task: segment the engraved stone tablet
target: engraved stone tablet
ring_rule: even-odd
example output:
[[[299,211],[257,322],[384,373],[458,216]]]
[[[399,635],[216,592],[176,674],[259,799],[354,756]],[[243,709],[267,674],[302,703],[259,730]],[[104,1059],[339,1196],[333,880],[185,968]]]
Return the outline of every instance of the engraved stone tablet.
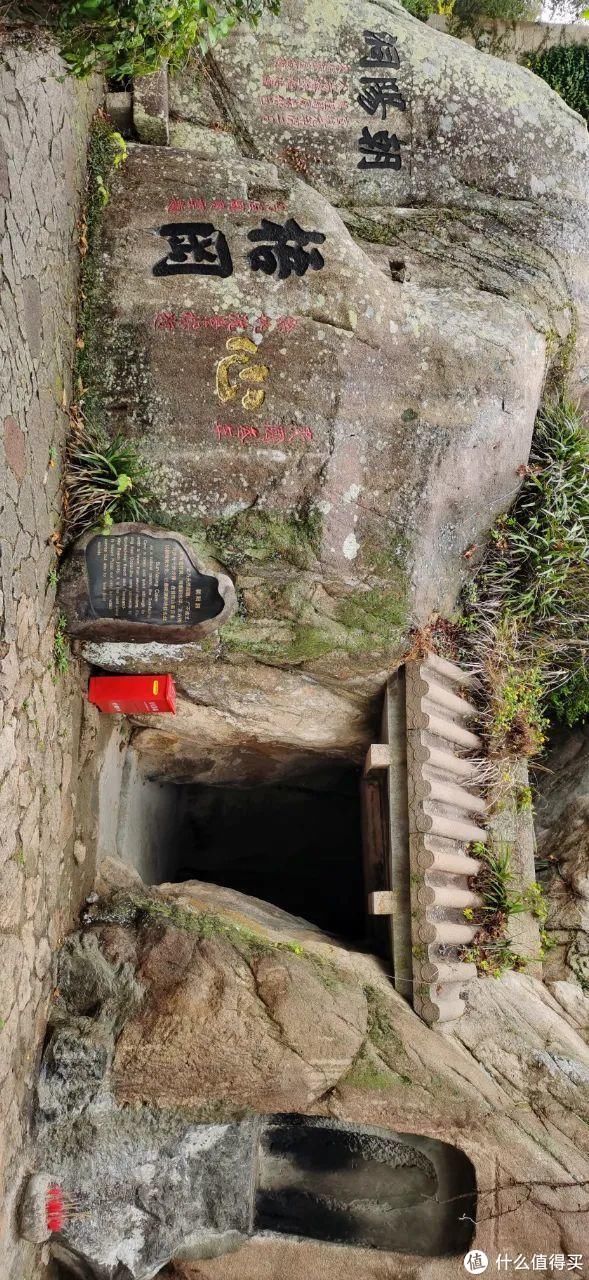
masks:
[[[93,531],[80,539],[66,560],[60,579],[59,599],[68,619],[70,635],[101,639],[182,643],[214,630],[226,621],[235,608],[235,592],[230,578],[205,567],[188,541],[182,535],[141,524],[119,524],[107,533]]]

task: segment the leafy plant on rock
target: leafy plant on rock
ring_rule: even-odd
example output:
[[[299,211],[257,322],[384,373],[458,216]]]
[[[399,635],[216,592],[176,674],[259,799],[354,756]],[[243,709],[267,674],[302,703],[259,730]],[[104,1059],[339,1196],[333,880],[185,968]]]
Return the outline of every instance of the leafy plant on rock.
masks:
[[[514,888],[515,881],[511,861],[512,850],[510,845],[504,841],[489,847],[479,843],[475,847],[476,856],[482,861],[476,887],[483,899],[483,910],[495,916],[499,915],[505,918],[513,914],[518,914],[525,909],[522,897]]]
[[[508,842],[498,842],[489,846],[476,842],[471,852],[482,864],[474,887],[482,899],[482,905],[474,909],[469,908],[464,911],[465,918],[479,925],[474,941],[463,950],[462,958],[468,962],[476,964],[478,972],[485,976],[499,977],[509,970],[520,970],[525,968],[528,959],[514,949],[509,934],[509,921],[511,917],[527,912],[536,918],[543,934],[548,912],[548,908],[542,887],[536,881],[529,885],[522,894],[516,887],[516,877],[512,868],[512,848]]]
[[[70,71],[79,78],[97,71],[116,79],[154,73],[167,62],[177,65],[185,61],[194,47],[204,52],[222,38],[240,21],[245,20],[255,26],[264,11],[278,12],[280,0],[189,0],[61,0],[61,5],[51,7],[50,16],[61,44],[61,53]]]
[[[114,523],[143,521],[147,516],[147,469],[133,442],[120,437],[110,441],[102,439],[80,420],[75,427],[68,445],[67,471],[65,480],[64,509],[68,535],[74,539],[86,530],[99,525],[107,531]]]
[[[525,59],[525,65],[541,78],[564,99],[567,104],[589,122],[589,46],[572,44],[554,47],[536,54],[529,54]]]
[[[449,30],[451,34],[459,38],[473,37],[476,45],[489,42],[494,46],[497,42],[489,25],[494,22],[512,23],[519,21],[533,20],[538,17],[540,6],[535,0],[455,0],[452,10]]]
[[[565,681],[553,689],[548,700],[548,707],[558,720],[570,727],[585,720],[589,715],[589,672],[587,665],[586,653],[579,656],[578,665],[575,665]]]
[[[546,711],[562,712],[570,724],[578,714],[586,714],[588,704],[585,659],[589,641],[589,436],[578,408],[562,397],[546,404],[538,416],[529,466],[522,467],[523,484],[512,510],[495,521],[486,558],[463,600],[462,617],[466,647],[479,670],[483,691],[483,726],[491,754],[534,755],[542,749],[547,723]]]

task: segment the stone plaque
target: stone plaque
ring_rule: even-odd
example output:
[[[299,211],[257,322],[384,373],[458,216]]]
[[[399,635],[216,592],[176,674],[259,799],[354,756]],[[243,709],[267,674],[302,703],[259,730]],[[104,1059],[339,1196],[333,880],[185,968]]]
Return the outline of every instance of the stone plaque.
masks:
[[[190,543],[181,535],[140,524],[119,524],[107,533],[93,531],[79,540],[67,559],[60,580],[59,602],[66,612],[70,634],[99,639],[182,643],[206,634],[226,621],[235,608],[235,595],[232,582],[226,575],[208,570],[200,561]]]

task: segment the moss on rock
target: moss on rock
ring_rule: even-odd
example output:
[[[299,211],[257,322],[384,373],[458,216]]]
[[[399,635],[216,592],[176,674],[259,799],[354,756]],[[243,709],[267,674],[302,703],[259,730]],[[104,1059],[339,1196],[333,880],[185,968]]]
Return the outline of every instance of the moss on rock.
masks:
[[[234,516],[214,521],[207,527],[207,539],[221,561],[230,569],[237,569],[248,563],[254,564],[271,563],[275,560],[300,569],[308,569],[319,556],[322,521],[321,515],[316,508],[311,507],[307,509],[298,509],[287,515],[251,508]]]

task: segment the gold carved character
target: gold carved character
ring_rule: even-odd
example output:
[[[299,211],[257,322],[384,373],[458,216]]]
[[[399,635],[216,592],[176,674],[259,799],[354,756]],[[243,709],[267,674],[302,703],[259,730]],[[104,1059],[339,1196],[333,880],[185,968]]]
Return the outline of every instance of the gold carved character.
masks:
[[[265,398],[264,386],[269,376],[270,370],[266,365],[259,363],[252,363],[252,356],[257,355],[258,347],[252,340],[244,336],[233,336],[226,341],[226,349],[230,354],[217,362],[216,377],[216,393],[221,403],[225,404],[235,399],[241,390],[240,384],[247,384],[241,402],[246,410],[256,410],[263,405]],[[238,382],[233,382],[230,375],[232,370],[239,368]]]

